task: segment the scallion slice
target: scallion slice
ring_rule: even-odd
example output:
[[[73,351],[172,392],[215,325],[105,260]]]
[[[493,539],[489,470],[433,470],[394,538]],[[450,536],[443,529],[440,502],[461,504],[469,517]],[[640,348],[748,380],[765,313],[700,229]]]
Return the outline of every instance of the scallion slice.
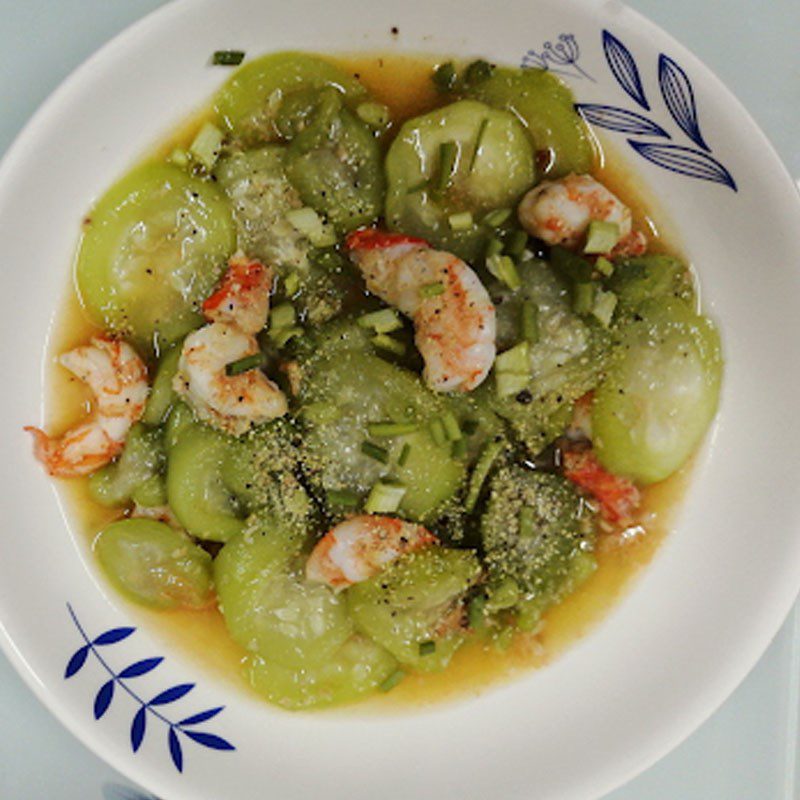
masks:
[[[444,284],[440,282],[431,283],[422,285],[419,290],[419,294],[422,299],[429,299],[443,294],[445,290]]]
[[[372,338],[373,344],[377,347],[397,355],[403,355],[406,349],[404,343],[395,339],[388,335],[384,334],[378,334]]]
[[[212,58],[212,64],[220,66],[237,66],[242,63],[246,52],[238,50],[218,50],[213,53]]]
[[[401,422],[384,421],[380,422],[368,423],[367,429],[370,436],[377,438],[388,438],[400,436],[416,432],[419,428],[418,424],[411,422]]]
[[[509,219],[512,213],[511,209],[507,208],[502,208],[493,210],[486,214],[481,223],[493,228],[497,228]]]
[[[296,208],[285,213],[285,218],[294,229],[304,235],[313,246],[321,248],[336,245],[336,233],[332,226],[324,222],[314,209],[307,207]]]
[[[486,266],[490,273],[505,284],[514,291],[521,287],[521,279],[518,271],[512,259],[506,255],[492,255],[486,259]]]
[[[399,508],[406,491],[406,487],[399,482],[383,480],[377,482],[372,488],[365,504],[364,508],[366,512],[371,514],[384,513],[395,513]]]
[[[621,237],[619,225],[616,223],[598,220],[593,220],[589,225],[587,235],[586,243],[582,251],[587,254],[602,254],[610,252],[617,244]]]
[[[504,439],[494,440],[486,443],[481,452],[470,476],[464,508],[468,513],[473,511],[478,501],[484,484],[493,465],[505,448],[506,444]]]
[[[227,364],[225,370],[227,376],[235,376],[260,367],[264,365],[265,361],[263,352],[257,352]]]
[[[436,642],[432,640],[428,640],[419,643],[419,655],[424,656],[433,654],[436,650]]]
[[[380,691],[385,693],[390,691],[398,685],[405,677],[405,673],[401,670],[396,670],[385,680],[378,687]]]
[[[365,102],[358,105],[356,109],[356,113],[359,118],[371,128],[378,130],[384,129],[390,123],[390,111],[386,105],[375,102]]]
[[[440,192],[445,192],[451,185],[453,176],[455,172],[458,160],[459,150],[458,144],[454,141],[447,141],[440,144],[439,149],[439,159],[438,176],[436,182],[436,189]]]
[[[594,283],[588,281],[584,282],[575,283],[573,287],[573,309],[576,314],[583,315],[589,314],[593,310],[596,287]]]
[[[477,134],[474,149],[469,164],[468,171],[471,175],[475,166],[476,161],[479,155],[488,124],[489,120],[485,117],[482,121]],[[467,73],[472,66],[471,64],[467,71]],[[481,62],[475,62],[476,64]]]
[[[449,411],[444,413],[441,418],[446,436],[449,441],[459,441],[462,437],[462,432],[458,420],[452,412]]]
[[[368,441],[363,441],[360,447],[360,451],[365,455],[383,464],[388,464],[389,460],[389,453],[385,448]]]
[[[448,218],[448,223],[451,229],[456,232],[460,232],[469,230],[474,227],[474,222],[472,214],[468,211],[451,214]]]
[[[405,466],[407,462],[411,452],[411,446],[407,441],[403,445],[399,455],[397,461],[398,466],[403,467]]]
[[[329,505],[342,508],[352,509],[357,508],[360,502],[360,498],[358,494],[351,490],[328,490],[326,493],[326,498]]]
[[[605,291],[598,289],[596,293],[591,313],[607,329],[610,325],[617,305],[618,299],[617,295],[610,291]]]
[[[402,322],[397,312],[389,307],[365,314],[358,318],[357,323],[360,327],[371,329],[380,334],[386,334],[402,328]]]
[[[299,275],[295,272],[291,272],[284,278],[284,290],[287,297],[291,297],[296,294],[300,287],[301,281]]]
[[[429,424],[429,431],[434,442],[437,446],[442,447],[446,445],[448,441],[443,422],[441,418],[437,417],[432,420]]]
[[[441,92],[448,92],[452,90],[457,80],[457,74],[453,62],[446,62],[436,67],[431,78],[437,90]]]
[[[532,301],[524,301],[521,307],[521,316],[520,323],[522,339],[532,345],[537,343],[539,339],[538,308]]]
[[[610,277],[614,271],[614,264],[608,259],[600,255],[595,262],[595,269],[605,277]]]
[[[224,136],[221,130],[211,122],[206,122],[197,134],[189,147],[189,152],[194,159],[203,166],[206,170],[210,171],[216,162],[220,154]]]

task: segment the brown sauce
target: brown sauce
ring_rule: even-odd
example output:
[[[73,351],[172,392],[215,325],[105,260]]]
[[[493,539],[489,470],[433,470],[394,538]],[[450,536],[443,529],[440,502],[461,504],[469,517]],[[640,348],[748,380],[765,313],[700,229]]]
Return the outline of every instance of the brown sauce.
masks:
[[[691,474],[691,463],[665,482],[644,489],[639,525],[625,533],[601,535],[597,550],[598,570],[573,594],[546,614],[537,632],[517,635],[506,651],[476,640],[468,642],[456,655],[447,670],[438,674],[408,676],[394,691],[360,704],[358,710],[396,710],[478,694],[489,686],[509,680],[524,671],[545,666],[602,619],[630,585],[637,573],[649,562],[671,527],[673,513],[679,504]],[[198,663],[243,692],[250,691],[238,674],[244,651],[230,639],[218,610],[154,612],[131,605],[131,610],[155,637],[197,659]],[[405,120],[441,104],[429,79],[433,58],[382,54],[337,56],[336,63],[356,75],[377,99],[393,109],[394,129]],[[74,425],[89,410],[89,395],[83,384],[56,365],[57,355],[85,341],[98,330],[86,319],[72,284],[61,307],[56,313],[49,337],[49,366],[46,374],[45,425],[55,435]],[[598,165],[594,174],[633,210],[635,226],[649,233],[651,251],[680,254],[680,245],[655,198],[634,172],[621,166],[607,142],[598,142]],[[62,494],[75,534],[93,539],[101,528],[121,512],[100,507],[89,498],[86,480],[62,481]],[[148,153],[147,158],[166,156],[176,146],[186,147],[209,113],[206,109],[179,127]]]

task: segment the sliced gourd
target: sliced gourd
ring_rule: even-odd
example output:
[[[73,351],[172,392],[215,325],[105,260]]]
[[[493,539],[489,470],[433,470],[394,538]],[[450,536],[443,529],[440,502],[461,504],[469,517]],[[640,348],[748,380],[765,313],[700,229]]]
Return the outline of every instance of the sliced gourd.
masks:
[[[512,207],[536,179],[532,149],[524,127],[512,114],[471,100],[463,100],[407,121],[398,132],[386,156],[386,171],[388,183],[385,217],[389,228],[426,239],[438,248],[452,252],[470,262],[483,255],[491,229],[478,224],[483,216],[493,209]],[[454,225],[453,217],[463,220]]]
[[[132,337],[141,346],[158,347],[175,341],[202,322],[199,307],[219,279],[235,246],[235,235],[229,205],[217,187],[168,164],[150,163],[135,169],[110,189],[91,211],[81,241],[76,264],[76,283],[81,300],[94,322],[113,332]]]
[[[621,332],[621,342],[609,364],[606,377],[596,391],[592,414],[593,439],[598,459],[610,471],[646,484],[663,480],[680,468],[695,450],[715,415],[718,406],[723,365],[719,335],[711,320],[694,313],[686,303],[676,298],[645,303]]]
[[[145,519],[127,519],[113,523],[103,530],[95,541],[94,548],[103,569],[114,586],[125,595],[139,603],[161,609],[181,607],[188,608],[201,608],[208,605],[211,596],[212,584],[211,556],[180,532],[163,523]]]
[[[177,343],[161,354],[142,418],[143,423],[154,426],[159,425],[166,421],[170,411],[177,400],[177,394],[173,388],[173,380],[177,372],[182,348],[180,343]]]
[[[284,100],[298,90],[333,87],[344,94],[353,104],[366,97],[366,90],[355,78],[320,57],[296,52],[282,52],[267,55],[246,64],[236,71],[216,95],[214,109],[226,127],[236,138],[249,145],[266,142],[277,138],[278,134],[274,124],[275,118]]]
[[[354,585],[347,590],[349,609],[358,629],[387,649],[398,661],[420,671],[437,671],[445,668],[463,641],[465,633],[461,621],[463,596],[480,574],[480,562],[472,551],[447,549],[433,546],[401,557],[387,569],[370,579]]]

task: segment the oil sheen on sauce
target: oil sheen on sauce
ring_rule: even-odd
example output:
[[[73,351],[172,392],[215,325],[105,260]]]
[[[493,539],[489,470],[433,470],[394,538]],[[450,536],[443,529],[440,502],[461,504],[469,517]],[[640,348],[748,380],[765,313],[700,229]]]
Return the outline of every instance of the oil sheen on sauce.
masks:
[[[668,532],[691,473],[691,463],[668,480],[643,490],[643,505],[638,525],[622,533],[601,536],[597,547],[598,570],[572,595],[546,614],[537,632],[517,635],[509,647],[501,651],[493,645],[476,641],[465,644],[444,673],[408,676],[391,692],[353,707],[361,711],[397,711],[480,693],[491,685],[505,682],[525,671],[547,665],[600,620],[620,598],[636,574],[649,562]],[[250,691],[239,674],[244,651],[230,639],[217,609],[194,612],[184,611],[154,612],[130,604],[130,612],[168,649],[177,649],[197,660],[198,664],[243,693]],[[391,107],[395,130],[405,120],[441,104],[429,78],[435,58],[390,54],[337,56],[337,63],[357,76],[377,100]],[[45,402],[47,430],[58,433],[72,426],[89,411],[89,396],[85,386],[57,365],[55,357],[98,333],[83,313],[72,285],[51,326]],[[597,141],[598,165],[594,173],[633,210],[635,225],[649,234],[651,251],[679,253],[679,245],[654,196],[644,188],[634,172],[622,168],[607,143]],[[62,482],[61,494],[74,531],[90,544],[99,530],[120,514],[91,502],[85,478]],[[208,114],[205,110],[178,128],[148,153],[147,158],[167,155],[176,146],[186,147]]]

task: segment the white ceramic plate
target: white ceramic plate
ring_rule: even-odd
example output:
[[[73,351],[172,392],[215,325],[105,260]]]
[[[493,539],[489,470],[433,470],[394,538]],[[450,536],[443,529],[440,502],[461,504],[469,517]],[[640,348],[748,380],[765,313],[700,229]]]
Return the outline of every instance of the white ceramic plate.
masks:
[[[31,121],[0,168],[0,261],[4,269],[0,366],[10,384],[1,396],[4,454],[1,466],[3,555],[0,564],[0,642],[34,691],[74,733],[117,768],[164,798],[399,798],[593,798],[630,778],[679,742],[723,701],[759,657],[787,612],[800,585],[799,426],[792,424],[800,370],[800,271],[796,244],[800,199],[768,143],[732,95],[691,54],[639,15],[611,0],[535,0],[407,2],[228,0],[187,0],[165,7],[112,42],[73,75]],[[523,59],[560,71],[582,103],[606,106],[588,111],[656,193],[702,277],[705,302],[722,328],[727,365],[721,416],[693,484],[680,524],[633,589],[600,626],[552,666],[472,699],[403,716],[287,715],[232,689],[177,653],[157,633],[135,628],[131,612],[100,580],[82,537],[69,534],[52,489],[34,462],[22,426],[35,420],[41,404],[43,351],[52,313],[58,306],[84,209],[150,144],[210,95],[228,73],[208,66],[209,53],[228,46],[255,54],[291,47],[323,51],[384,48],[487,56],[513,65]],[[157,655],[166,659],[139,677],[120,677],[125,667]],[[193,682],[191,691],[176,690],[150,711],[138,713],[144,703],[172,687]],[[185,721],[222,704],[226,709],[204,720]]]

